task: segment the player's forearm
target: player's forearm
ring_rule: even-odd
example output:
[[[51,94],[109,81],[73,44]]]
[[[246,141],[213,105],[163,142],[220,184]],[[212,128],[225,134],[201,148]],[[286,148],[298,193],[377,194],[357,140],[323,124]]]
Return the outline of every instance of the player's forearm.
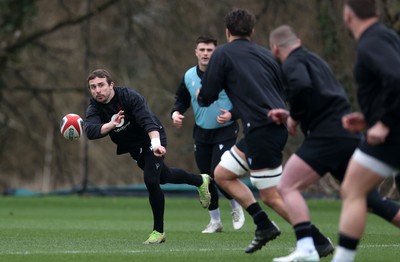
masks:
[[[110,122],[108,123],[106,123],[102,125],[100,132],[101,135],[105,135],[109,133],[109,132],[115,128],[115,125]]]

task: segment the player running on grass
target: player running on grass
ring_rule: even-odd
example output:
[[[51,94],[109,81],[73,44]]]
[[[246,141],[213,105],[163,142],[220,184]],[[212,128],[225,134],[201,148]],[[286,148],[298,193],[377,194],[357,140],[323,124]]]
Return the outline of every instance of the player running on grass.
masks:
[[[117,154],[129,153],[144,172],[144,181],[149,194],[149,200],[153,215],[153,230],[149,237],[143,244],[157,244],[165,242],[164,219],[165,199],[160,184],[172,183],[177,184],[188,184],[198,187],[201,205],[205,208],[209,206],[211,197],[209,191],[210,178],[207,174],[200,175],[190,174],[181,169],[166,166],[162,158],[166,153],[166,134],[161,123],[150,110],[143,96],[132,89],[125,87],[115,87],[110,73],[102,69],[97,69],[88,76],[88,87],[92,96],[86,112],[85,129],[88,139],[97,139],[109,135],[111,139],[117,146]]]
[[[215,170],[215,178],[218,185],[236,199],[252,217],[256,227],[254,239],[246,249],[245,253],[252,253],[258,250],[269,241],[275,239],[281,232],[275,223],[271,221],[256,200],[250,189],[238,178],[249,170],[252,184],[258,189],[263,200],[284,218],[288,220],[284,204],[276,188],[282,172],[282,151],[287,140],[287,131],[284,126],[275,124],[267,115],[268,111],[274,108],[284,108],[285,106],[280,68],[268,50],[250,41],[251,36],[254,30],[255,16],[246,9],[235,9],[225,16],[226,34],[228,43],[220,46],[214,51],[202,80],[202,86],[198,98],[200,104],[204,106],[210,105],[217,99],[220,92],[225,90],[233,105],[238,111],[244,127],[244,138],[230,150],[225,152]],[[323,239],[321,249],[332,248],[331,244],[315,229],[316,237]]]
[[[217,101],[208,107],[200,107],[196,98],[197,91],[201,88],[201,78],[205,70],[211,56],[217,45],[217,39],[201,36],[196,41],[196,45],[195,54],[198,61],[197,65],[186,71],[179,87],[176,92],[174,105],[172,111],[172,118],[174,126],[178,128],[182,127],[184,120],[184,114],[191,105],[193,109],[195,118],[195,123],[193,131],[193,137],[195,141],[194,150],[196,162],[200,172],[209,174],[214,178],[214,170],[224,152],[232,147],[235,143],[238,135],[239,127],[237,122],[231,120],[233,115],[232,104],[224,91],[221,92]],[[209,223],[202,233],[209,233],[222,232],[223,228],[220,216],[220,210],[218,205],[219,195],[218,189],[216,183],[212,180],[209,188],[211,195],[211,202],[208,208],[210,219]],[[245,219],[242,207],[228,194],[219,188],[221,192],[230,202],[233,227],[236,231],[243,226]]]
[[[344,22],[358,42],[356,60],[354,66],[354,75],[357,86],[357,97],[361,112],[352,113],[343,117],[343,126],[351,132],[364,131],[366,137],[356,150],[351,159],[341,189],[341,193],[343,201],[339,226],[339,244],[335,252],[333,262],[349,262],[354,261],[357,247],[365,229],[367,216],[367,196],[369,191],[378,185],[386,178],[391,176],[400,170],[400,76],[399,72],[400,64],[400,37],[394,32],[378,21],[378,1],[372,0],[347,0],[344,6],[343,13]]]
[[[311,223],[309,210],[300,192],[329,172],[338,180],[342,181],[350,158],[360,141],[360,135],[350,133],[342,127],[341,118],[352,110],[344,90],[341,85],[336,79],[328,64],[317,55],[302,47],[301,41],[291,27],[284,25],[276,28],[270,34],[270,42],[272,53],[282,64],[283,77],[286,88],[287,99],[290,106],[290,112],[284,109],[272,109],[268,115],[278,124],[285,124],[291,135],[295,136],[298,124],[300,126],[305,138],[302,144],[286,163],[279,183],[278,189],[284,200],[297,240],[296,250],[288,256],[273,259],[274,262],[313,261],[319,261],[319,256],[314,245],[311,232]],[[400,219],[399,205],[382,198],[376,189],[369,194],[368,205],[375,213],[387,220],[399,223]]]

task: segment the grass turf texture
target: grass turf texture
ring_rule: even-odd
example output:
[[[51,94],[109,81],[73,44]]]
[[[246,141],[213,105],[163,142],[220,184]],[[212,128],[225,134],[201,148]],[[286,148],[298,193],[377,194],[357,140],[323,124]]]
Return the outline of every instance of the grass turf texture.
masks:
[[[262,249],[251,255],[244,253],[244,249],[252,240],[255,227],[250,217],[246,213],[246,223],[240,231],[234,231],[232,227],[229,206],[225,199],[221,199],[221,215],[225,232],[214,234],[200,234],[209,220],[208,212],[200,206],[196,198],[178,198],[166,197],[165,229],[166,233],[166,243],[159,245],[142,245],[152,230],[152,217],[147,197],[135,197],[106,198],[98,197],[1,197],[0,202],[0,261],[149,261],[191,261],[241,261],[271,261],[273,257],[287,255],[295,245],[294,235],[290,226],[275,213],[269,209],[265,208],[273,220],[277,222],[282,231],[281,236],[268,244]],[[357,255],[357,261],[399,261],[400,251],[400,231],[374,215],[368,215],[368,226]],[[334,200],[308,200],[313,219],[320,229],[336,243],[340,201]],[[320,261],[331,261],[331,256]]]

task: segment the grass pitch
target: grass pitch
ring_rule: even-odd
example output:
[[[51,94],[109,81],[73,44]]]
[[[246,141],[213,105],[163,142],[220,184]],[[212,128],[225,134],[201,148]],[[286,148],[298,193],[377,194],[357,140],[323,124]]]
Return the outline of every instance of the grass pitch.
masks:
[[[208,212],[202,208],[196,198],[180,198],[166,197],[165,227],[166,235],[166,243],[159,245],[142,245],[152,230],[152,216],[147,198],[143,197],[73,197],[0,197],[0,261],[139,261],[188,262],[200,261],[204,262],[217,261],[241,262],[271,261],[273,257],[287,255],[295,245],[295,239],[291,227],[274,212],[265,207],[270,217],[278,224],[282,231],[281,236],[268,244],[261,250],[251,255],[244,253],[244,249],[252,240],[255,227],[250,217],[246,213],[246,223],[240,231],[234,231],[232,227],[228,202],[222,197],[220,203],[224,232],[215,234],[200,234],[209,220]],[[376,216],[369,215],[366,233],[359,248],[356,261],[399,261],[400,253],[400,231]],[[336,200],[308,200],[312,213],[312,218],[319,228],[336,243],[340,202]],[[331,261],[331,256],[320,261]]]

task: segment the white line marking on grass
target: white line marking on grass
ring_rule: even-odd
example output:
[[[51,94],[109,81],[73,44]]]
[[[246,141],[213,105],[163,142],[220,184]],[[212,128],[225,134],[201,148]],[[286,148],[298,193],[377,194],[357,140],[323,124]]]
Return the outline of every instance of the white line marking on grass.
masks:
[[[24,256],[42,254],[56,255],[69,254],[124,254],[147,253],[153,253],[158,252],[162,253],[169,252],[191,252],[195,251],[199,252],[208,252],[217,250],[222,251],[220,250],[227,251],[242,251],[245,249],[237,247],[239,248],[214,248],[186,249],[152,250],[148,249],[138,250],[108,250],[110,251],[104,250],[95,251],[87,250],[70,250],[40,251],[19,251],[1,252],[0,257],[3,255],[19,255]],[[360,245],[359,248],[377,248],[375,249],[384,248],[400,248],[400,244],[368,244],[364,245]],[[287,249],[286,247],[284,248],[278,248],[281,249]]]
[[[387,248],[398,247],[396,248],[400,247],[400,244],[376,244],[378,245],[374,244],[364,244],[366,245],[361,245],[358,247],[363,248]]]
[[[1,252],[0,256],[3,255],[28,255],[47,254],[51,254],[55,255],[60,254],[108,254],[141,253],[154,253],[158,252],[162,253],[167,252],[190,252],[194,251],[207,252],[218,250],[213,248],[203,248],[199,249],[186,249],[152,250],[147,249],[145,250],[108,250],[110,251],[104,250],[95,251],[89,250],[71,250],[39,251],[41,250],[35,251],[19,251]],[[230,251],[245,250],[241,248],[227,248],[223,249],[219,248],[217,249],[219,250]]]

